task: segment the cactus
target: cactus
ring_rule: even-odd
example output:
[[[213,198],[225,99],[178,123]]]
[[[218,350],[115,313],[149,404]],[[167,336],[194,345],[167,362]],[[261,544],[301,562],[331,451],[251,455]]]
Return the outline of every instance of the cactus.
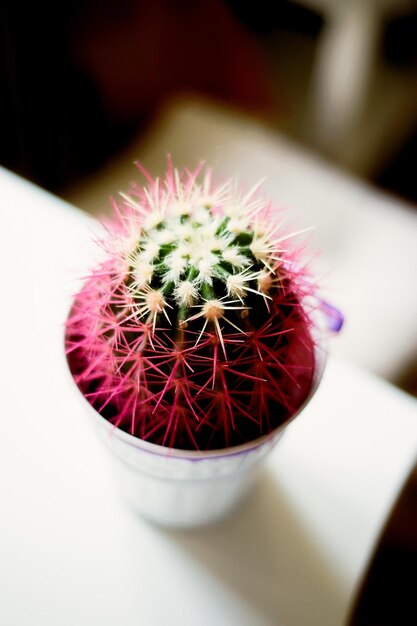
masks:
[[[114,425],[140,438],[168,447],[205,450],[235,446],[267,434],[290,419],[310,393],[315,365],[311,318],[307,303],[313,287],[302,264],[299,250],[288,248],[293,234],[285,233],[270,204],[259,192],[260,184],[242,192],[234,179],[217,186],[212,183],[211,171],[177,171],[170,162],[164,180],[149,178],[146,189],[135,185],[114,204],[114,219],[107,225],[108,235],[101,243],[105,257],[87,279],[74,301],[66,326],[67,359],[77,385],[94,408]]]

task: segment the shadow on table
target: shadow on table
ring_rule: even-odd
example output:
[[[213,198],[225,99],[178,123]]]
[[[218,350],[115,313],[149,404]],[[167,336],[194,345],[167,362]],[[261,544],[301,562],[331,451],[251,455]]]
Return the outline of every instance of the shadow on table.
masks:
[[[303,624],[342,624],[346,598],[343,592],[343,584],[331,563],[327,562],[309,529],[297,515],[284,492],[269,474],[265,473],[259,486],[231,517],[215,525],[189,530],[167,530],[167,535],[231,588],[275,624],[278,616],[289,626]]]
[[[387,521],[356,598],[349,621],[349,626],[415,626],[417,622],[416,584],[417,558],[417,461],[407,480]]]

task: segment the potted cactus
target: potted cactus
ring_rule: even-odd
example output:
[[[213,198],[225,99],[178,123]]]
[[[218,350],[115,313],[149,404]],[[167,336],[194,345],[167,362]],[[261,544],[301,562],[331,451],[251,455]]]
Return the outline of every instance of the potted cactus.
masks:
[[[145,189],[135,185],[114,204],[114,218],[107,226],[108,235],[101,243],[105,258],[92,272],[75,298],[66,325],[66,354],[71,374],[88,404],[102,438],[113,451],[123,489],[130,502],[146,516],[166,524],[189,525],[207,522],[222,515],[243,495],[261,459],[313,393],[320,376],[322,359],[315,336],[313,287],[298,251],[290,246],[293,235],[285,232],[269,202],[259,194],[259,185],[242,192],[234,180],[215,186],[210,171],[177,171],[170,162],[164,180],[149,178]]]

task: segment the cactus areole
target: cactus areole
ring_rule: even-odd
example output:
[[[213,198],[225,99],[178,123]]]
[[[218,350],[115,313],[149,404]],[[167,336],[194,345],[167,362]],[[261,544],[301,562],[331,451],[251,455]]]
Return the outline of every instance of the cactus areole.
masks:
[[[66,326],[66,351],[71,372],[82,394],[102,416],[117,427],[137,437],[163,446],[182,449],[213,450],[239,445],[266,435],[291,419],[309,395],[314,379],[315,357],[310,307],[312,284],[301,258],[301,250],[293,247],[294,234],[284,230],[282,212],[276,210],[259,192],[260,185],[241,191],[235,179],[216,186],[209,170],[177,171],[170,162],[164,179],[147,177],[147,187],[134,186],[114,204],[114,218],[107,226],[107,236],[100,243],[105,256],[92,272],[75,298]]]

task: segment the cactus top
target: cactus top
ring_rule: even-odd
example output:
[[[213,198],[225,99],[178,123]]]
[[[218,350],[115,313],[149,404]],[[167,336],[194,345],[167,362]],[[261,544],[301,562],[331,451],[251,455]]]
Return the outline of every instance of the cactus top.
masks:
[[[214,329],[226,354],[222,327],[245,334],[245,320],[252,306],[269,307],[271,289],[283,288],[291,266],[285,242],[300,233],[282,233],[282,222],[274,224],[269,201],[258,194],[262,180],[244,193],[240,192],[235,181],[229,181],[214,189],[209,171],[200,185],[197,181],[197,171],[189,175],[185,185],[177,169],[170,169],[163,184],[157,177],[147,189],[132,187],[129,194],[121,193],[123,208],[122,226],[126,236],[117,254],[125,271],[125,281],[132,300],[132,317],[152,326],[152,333],[162,321],[186,329],[191,321],[200,320],[200,330],[196,339],[197,344],[205,331]]]

